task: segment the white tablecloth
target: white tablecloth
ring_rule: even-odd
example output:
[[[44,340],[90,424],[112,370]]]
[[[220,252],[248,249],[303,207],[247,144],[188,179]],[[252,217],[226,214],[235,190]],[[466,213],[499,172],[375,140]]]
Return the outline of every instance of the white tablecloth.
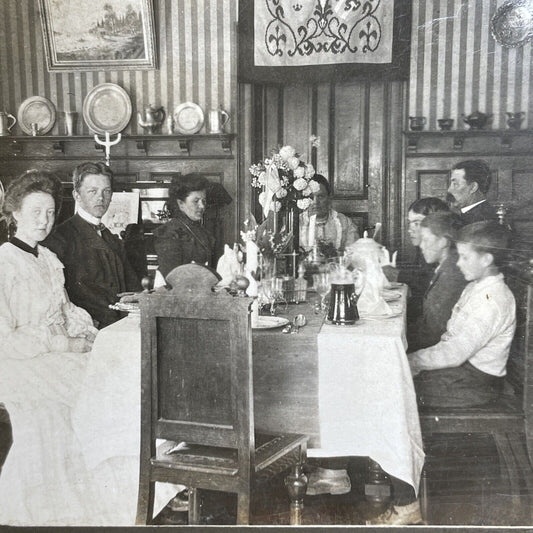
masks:
[[[139,474],[140,428],[140,406],[141,392],[140,381],[141,341],[139,316],[130,316],[111,325],[99,332],[93,346],[77,405],[73,412],[73,424],[82,446],[82,450],[87,466],[93,473],[100,493],[107,525],[135,525]],[[154,517],[181,488],[175,485],[156,483]]]
[[[309,456],[369,456],[379,464],[384,471],[412,485],[417,493],[424,460],[422,440],[413,382],[405,351],[405,309],[406,287],[403,288],[401,300],[389,304],[396,316],[380,319],[362,319],[353,326],[336,326],[324,324],[318,335],[319,410],[321,449],[309,449]]]
[[[341,327],[324,324],[318,336],[319,401],[321,449],[309,449],[309,456],[369,456],[380,464],[386,472],[410,484],[417,490],[424,459],[414,388],[405,352],[405,287],[402,293],[402,299],[389,305],[400,315],[378,320],[361,319],[355,326]],[[122,476],[124,485],[137,481],[140,435],[140,374],[141,346],[139,317],[130,316],[100,331],[95,341],[79,401],[74,414],[74,426],[82,442],[84,456],[90,468],[95,469],[107,460],[118,458],[128,465]],[[133,494],[127,494],[125,487],[121,505],[128,510],[128,520],[134,520],[136,504],[136,486]],[[166,486],[164,494],[158,486],[157,498],[159,509],[176,491]]]

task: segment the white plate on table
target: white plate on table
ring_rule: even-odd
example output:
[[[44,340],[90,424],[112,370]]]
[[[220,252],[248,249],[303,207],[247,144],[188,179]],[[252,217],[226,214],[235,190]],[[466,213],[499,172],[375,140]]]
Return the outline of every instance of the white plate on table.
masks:
[[[287,318],[274,316],[259,316],[256,323],[253,327],[253,329],[269,329],[278,328],[286,325],[290,322]]]
[[[54,125],[56,120],[56,109],[53,103],[46,98],[39,96],[32,96],[23,101],[19,108],[17,117],[19,125],[25,134],[32,135],[31,123],[36,123],[38,128],[38,134],[41,135],[48,133]]]
[[[140,315],[140,309],[139,304],[135,302],[129,303],[117,302],[119,303],[109,305],[109,308],[118,311],[127,313],[133,315]]]
[[[383,291],[382,294],[383,299],[387,302],[391,302],[399,300],[401,298],[401,294],[400,294],[396,292],[387,291]]]

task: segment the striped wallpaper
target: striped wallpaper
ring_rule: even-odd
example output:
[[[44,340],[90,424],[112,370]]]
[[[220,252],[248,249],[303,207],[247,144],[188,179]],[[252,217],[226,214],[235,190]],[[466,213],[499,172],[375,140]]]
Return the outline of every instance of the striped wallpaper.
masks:
[[[232,117],[236,117],[236,66],[235,61],[237,2],[233,0],[155,0],[155,16],[159,58],[159,69],[150,71],[93,71],[66,73],[47,72],[39,12],[38,0],[0,0],[0,109],[16,115],[20,104],[28,97],[36,95],[44,96],[53,102],[58,112],[71,108],[81,113],[84,98],[93,87],[104,82],[118,83],[130,94],[134,113],[125,133],[141,134],[145,131],[137,126],[135,112],[150,104],[163,105],[168,112],[184,101],[196,102],[205,111],[222,106]],[[59,114],[51,134],[64,134],[63,118]],[[83,129],[78,129],[78,134],[90,134],[84,122],[80,120]],[[235,124],[229,122],[229,131],[235,131]],[[14,132],[21,133],[16,127]]]
[[[505,128],[506,112],[523,111],[527,116],[522,124],[523,128],[533,126],[533,100],[530,96],[530,87],[533,88],[532,47],[531,42],[519,48],[504,48],[491,37],[490,20],[494,13],[507,0],[417,0],[412,2],[412,39],[409,108],[409,115],[425,116],[428,122],[427,129],[437,129],[437,118],[455,118],[454,130],[463,128],[462,114],[467,115],[476,110],[493,114],[492,129]]]

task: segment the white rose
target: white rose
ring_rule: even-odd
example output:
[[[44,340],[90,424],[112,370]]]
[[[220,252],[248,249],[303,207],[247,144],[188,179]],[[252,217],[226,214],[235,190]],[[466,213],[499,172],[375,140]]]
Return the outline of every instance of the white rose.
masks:
[[[299,166],[295,169],[294,169],[293,173],[296,179],[297,178],[303,178],[305,175],[305,169],[303,166]]]
[[[298,168],[300,164],[300,159],[294,156],[293,157],[289,157],[287,160],[287,164],[291,170],[294,170]]]
[[[259,194],[258,200],[260,204],[260,205],[264,207],[266,200],[266,191],[265,193],[264,191]]]
[[[312,201],[312,200],[308,198],[305,198],[297,200],[297,207],[303,211],[307,209],[311,205]]]
[[[315,170],[312,164],[308,163],[306,166],[305,175],[309,180],[315,174]]]
[[[279,155],[285,160],[286,160],[291,157],[295,157],[296,152],[294,148],[288,145],[282,147],[279,151]]]
[[[287,196],[287,190],[283,188],[281,188],[275,193],[277,198],[281,199]]]
[[[263,171],[258,175],[258,182],[262,185],[264,186],[265,185],[267,180],[266,179],[266,173],[267,172]]]
[[[300,191],[306,188],[308,184],[307,180],[303,178],[299,178],[294,181],[293,186],[295,189]]]
[[[271,210],[276,213],[280,211],[281,207],[281,202],[277,201],[273,201],[271,205]]]
[[[320,184],[317,182],[311,179],[309,182],[309,186],[313,194],[319,192],[320,188]]]
[[[314,192],[310,189],[312,188],[308,185],[302,192],[302,195],[306,197],[311,196],[311,194]]]

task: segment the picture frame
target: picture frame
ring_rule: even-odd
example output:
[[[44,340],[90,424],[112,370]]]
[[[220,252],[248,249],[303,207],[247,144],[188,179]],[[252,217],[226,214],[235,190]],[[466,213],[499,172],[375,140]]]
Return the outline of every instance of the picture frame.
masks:
[[[153,0],[95,0],[86,3],[73,0],[63,0],[59,2],[52,0],[39,0],[40,13],[42,25],[45,53],[49,71],[77,71],[109,69],[114,70],[148,70],[157,68],[157,60],[155,42],[155,28]]]

